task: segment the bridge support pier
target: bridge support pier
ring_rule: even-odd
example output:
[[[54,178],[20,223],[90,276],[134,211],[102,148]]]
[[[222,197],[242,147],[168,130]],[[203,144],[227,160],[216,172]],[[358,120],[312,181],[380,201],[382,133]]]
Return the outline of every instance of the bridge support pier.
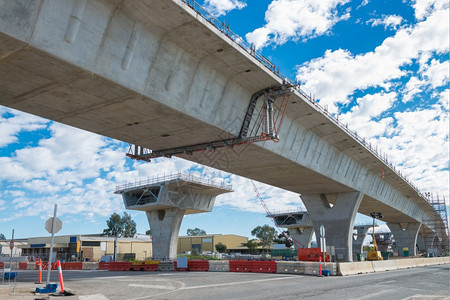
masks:
[[[311,242],[314,230],[313,227],[305,227],[301,228],[292,228],[288,229],[290,236],[298,243],[294,244],[294,245],[296,249],[301,248],[310,248],[311,244]]]
[[[312,220],[317,239],[320,246],[320,226],[324,224],[326,243],[327,246],[334,246],[335,249],[336,261],[352,261],[352,252],[353,226],[357,211],[363,198],[363,194],[359,192],[347,192],[349,193],[329,194],[321,194],[301,195],[302,200],[305,205]]]
[[[396,246],[399,256],[404,256],[403,248],[408,248],[410,256],[415,256],[417,253],[416,248],[417,238],[421,224],[420,222],[413,222],[411,223],[387,223],[387,225],[391,231],[395,240]]]
[[[362,225],[358,226],[355,226],[353,229],[357,231],[356,235],[356,239],[352,238],[352,245],[353,253],[354,255],[358,255],[362,253],[363,251],[363,243],[367,235],[368,230],[374,226],[371,225]]]
[[[198,177],[179,173],[174,175],[166,176],[133,184],[127,184],[117,187],[116,193],[121,194],[126,208],[128,209],[145,211],[149,222],[152,236],[152,255],[154,259],[161,260],[174,260],[177,256],[177,246],[179,231],[184,215],[189,214],[209,212],[212,211],[216,197],[221,194],[231,192],[231,186],[219,185]]]
[[[160,259],[174,259],[177,255],[177,246],[179,231],[186,209],[170,208],[168,209],[160,210],[146,211],[147,218],[151,229],[152,241],[152,257]]]
[[[416,241],[418,248],[419,251],[421,252],[425,252],[428,250],[425,247],[425,239],[422,234],[419,233],[417,237],[417,241]]]

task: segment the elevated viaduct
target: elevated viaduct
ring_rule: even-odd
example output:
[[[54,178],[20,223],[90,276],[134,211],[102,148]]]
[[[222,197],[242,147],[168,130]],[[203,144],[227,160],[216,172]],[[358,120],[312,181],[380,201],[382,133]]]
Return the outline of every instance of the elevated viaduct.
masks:
[[[239,137],[246,137],[257,124],[257,114],[270,97],[275,110],[280,110],[287,94],[288,105],[282,126],[278,129],[279,143],[270,140],[236,146],[187,151],[184,158],[301,194],[317,232],[319,225],[324,223],[328,236],[328,244],[335,246],[337,257],[341,260],[351,260],[351,235],[356,211],[366,215],[374,211],[382,212],[387,223],[406,247],[414,250],[418,231],[424,218],[431,219],[435,213],[423,195],[367,144],[317,105],[297,87],[277,72],[275,67],[213,18],[203,16],[198,7],[180,0],[68,0],[0,1],[0,104],[119,140],[154,150],[176,149]],[[446,232],[440,231],[435,233],[441,241],[446,238]]]

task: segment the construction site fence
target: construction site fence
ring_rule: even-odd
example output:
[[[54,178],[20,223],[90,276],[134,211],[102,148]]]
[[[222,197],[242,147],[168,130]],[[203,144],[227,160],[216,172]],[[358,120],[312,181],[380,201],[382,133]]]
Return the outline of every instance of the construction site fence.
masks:
[[[444,257],[418,258],[410,258],[382,261],[338,262],[284,261],[266,261],[224,260],[220,261],[216,260],[192,260],[188,261],[187,268],[177,268],[177,261],[159,261],[155,260],[151,261],[127,262],[96,262],[62,263],[60,267],[64,270],[90,270],[95,269],[113,271],[186,271],[219,272],[238,272],[261,273],[300,274],[301,275],[319,275],[320,269],[328,275],[334,276],[338,275],[343,276],[413,268],[444,264],[450,264],[450,257]],[[18,263],[18,270],[32,270],[39,269],[39,264],[34,263]],[[42,263],[42,270],[48,269],[48,263]],[[2,262],[0,262],[0,270],[7,266]],[[57,270],[56,263],[52,263],[52,269]]]

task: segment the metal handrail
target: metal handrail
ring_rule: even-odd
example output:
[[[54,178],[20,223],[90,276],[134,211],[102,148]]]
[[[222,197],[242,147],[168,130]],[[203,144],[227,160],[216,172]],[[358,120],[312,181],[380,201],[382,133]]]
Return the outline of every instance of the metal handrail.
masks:
[[[295,90],[308,100],[310,102],[332,122],[351,136],[387,166],[394,173],[400,177],[412,188],[416,191],[418,195],[430,203],[430,198],[419,190],[408,178],[395,168],[391,162],[389,161],[386,153],[379,152],[377,147],[373,148],[371,144],[366,142],[365,138],[358,136],[357,132],[348,129],[348,125],[341,122],[325,108],[324,108],[309,95],[302,90],[297,82],[290,79],[286,76],[279,72],[279,68],[268,59],[256,51],[255,46],[246,42],[243,38],[231,31],[229,25],[225,25],[225,21],[222,22],[217,19],[203,7],[194,0],[180,0],[186,4],[200,16],[222,32],[226,36],[233,42],[237,44],[255,58],[273,73],[285,82],[293,85]]]
[[[136,180],[135,182],[122,184],[116,186],[116,192],[117,192],[132,188],[166,182],[182,180],[209,186],[228,190],[232,190],[232,185],[228,185],[224,183],[217,183],[210,179],[206,179],[189,173],[189,174],[178,172],[179,173],[158,176],[150,178],[143,180]]]

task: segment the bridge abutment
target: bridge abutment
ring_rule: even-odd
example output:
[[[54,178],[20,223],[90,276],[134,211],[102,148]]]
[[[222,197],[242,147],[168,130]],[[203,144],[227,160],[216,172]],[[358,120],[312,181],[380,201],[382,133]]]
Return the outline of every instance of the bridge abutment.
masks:
[[[413,222],[409,223],[386,223],[392,233],[394,237],[396,245],[396,248],[398,252],[399,256],[404,256],[403,248],[407,247],[409,251],[409,255],[414,256],[417,254],[416,247],[417,242],[417,238],[421,224],[420,222]]]
[[[327,194],[321,194],[301,195],[301,199],[305,205],[312,220],[317,239],[320,246],[320,226],[324,224],[326,243],[327,246],[334,246],[337,261],[352,261],[352,252],[353,226],[356,215],[364,194],[357,192],[347,192],[349,193]]]

